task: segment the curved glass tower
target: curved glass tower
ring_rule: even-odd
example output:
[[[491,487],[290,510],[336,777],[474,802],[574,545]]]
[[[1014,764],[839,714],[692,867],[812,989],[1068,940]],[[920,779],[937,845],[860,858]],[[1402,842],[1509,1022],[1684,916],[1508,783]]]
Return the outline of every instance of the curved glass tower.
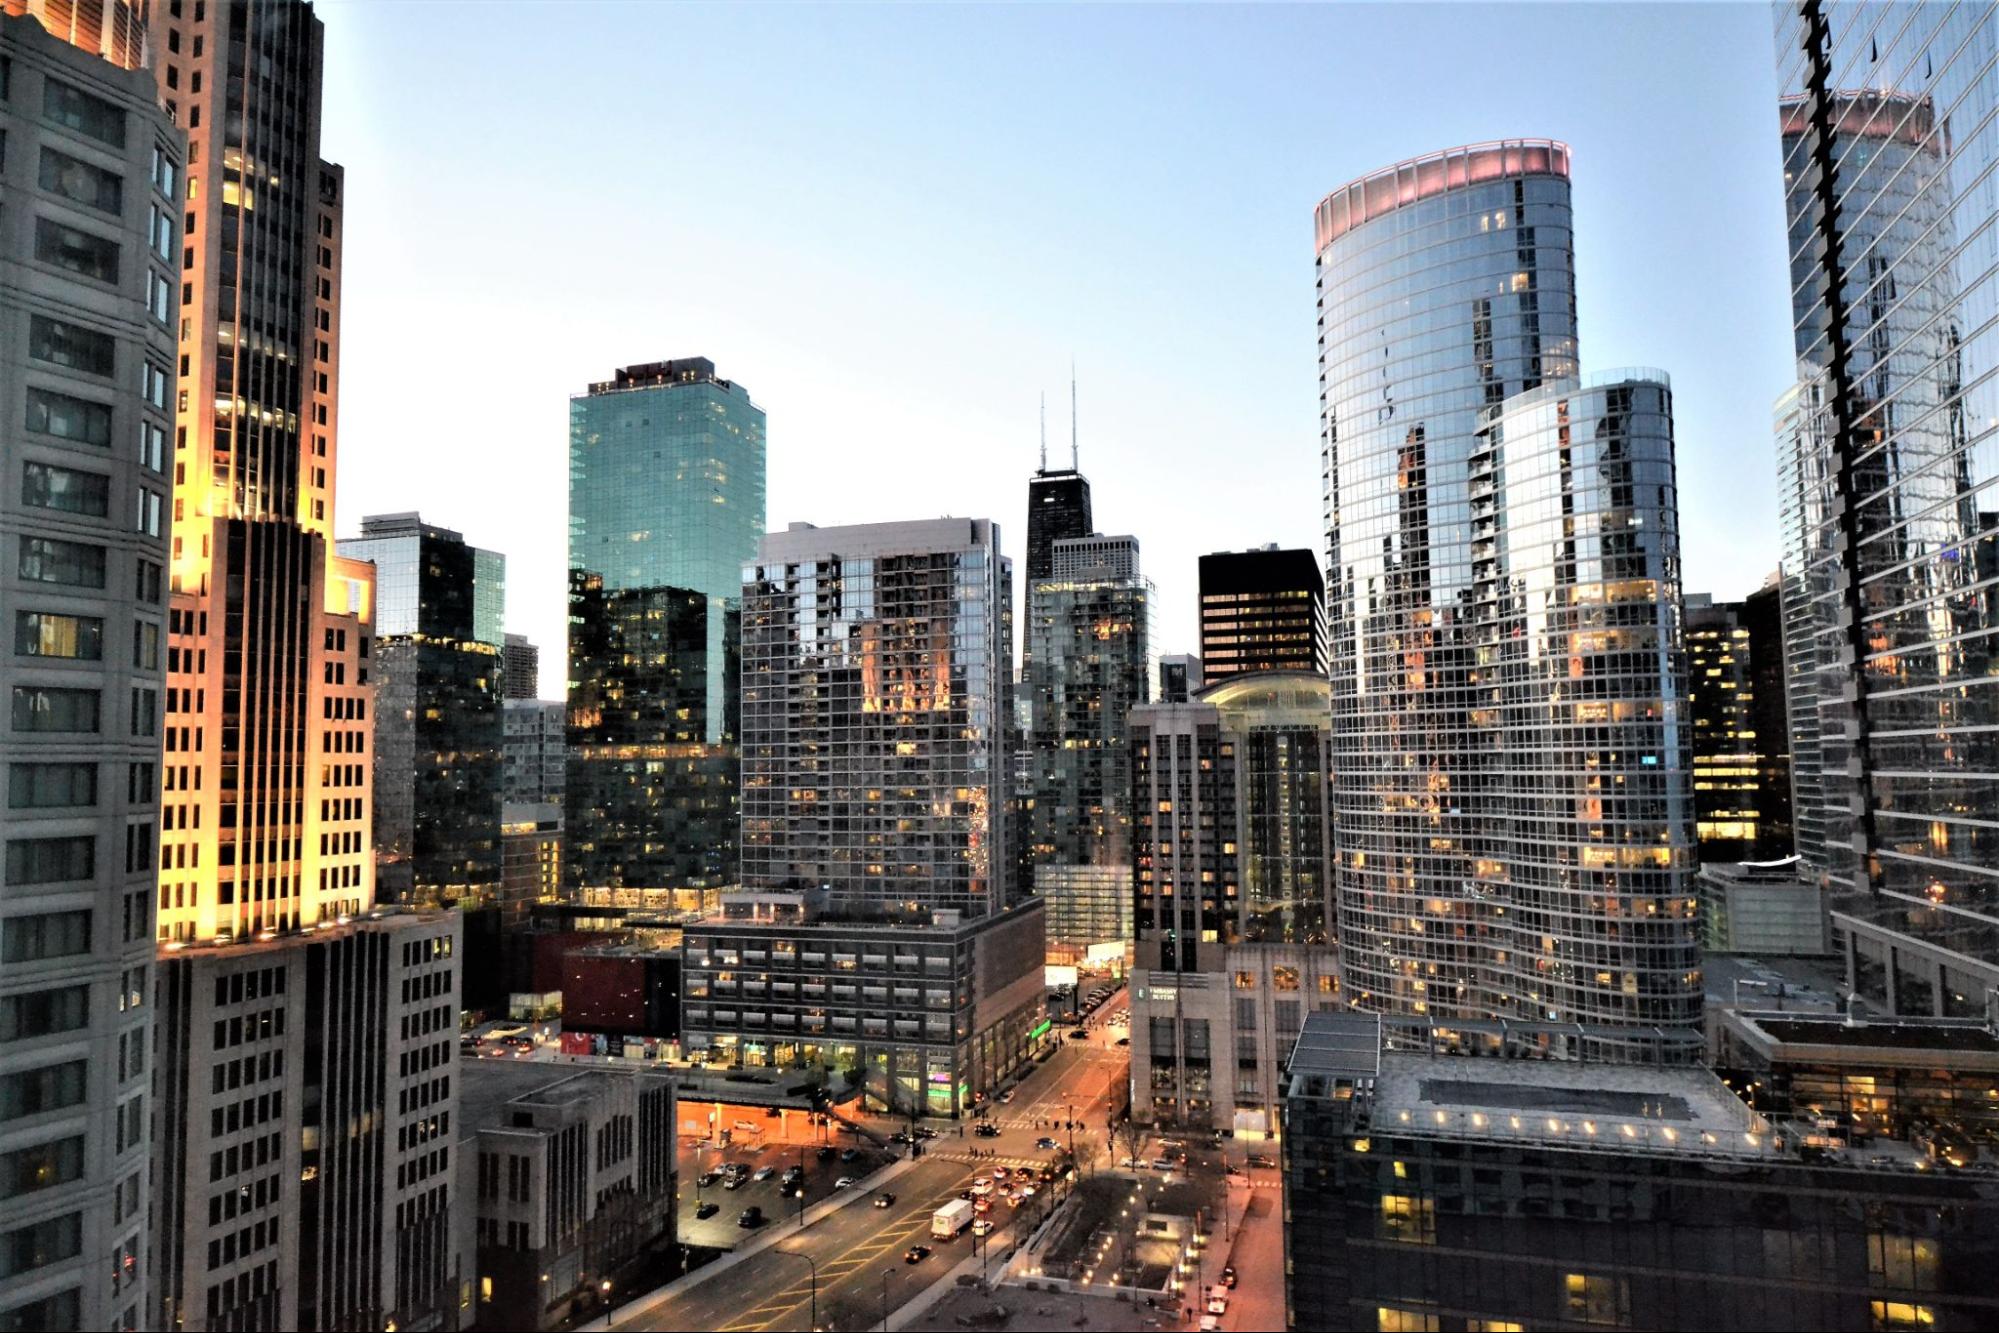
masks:
[[[1669,395],[1661,377],[1579,389],[1568,150],[1554,141],[1516,140],[1450,150],[1383,170],[1334,192],[1317,209],[1318,283],[1334,750],[1338,931],[1346,986],[1360,1005],[1458,1019],[1506,1017],[1595,1025],[1687,1028],[1699,1019],[1685,742],[1678,733],[1682,683]],[[1570,1054],[1619,1054],[1617,1032],[1579,1032]]]
[[[1852,987],[1870,1005],[1901,1016],[1985,1017],[1999,983],[1999,395],[1991,158],[1999,100],[1992,69],[1999,50],[1999,10],[1992,5],[1835,4],[1798,0],[1775,5],[1780,127],[1791,257],[1797,382],[1777,405],[1787,680],[1795,741],[1794,780],[1798,851],[1808,870],[1831,891],[1833,932]]]

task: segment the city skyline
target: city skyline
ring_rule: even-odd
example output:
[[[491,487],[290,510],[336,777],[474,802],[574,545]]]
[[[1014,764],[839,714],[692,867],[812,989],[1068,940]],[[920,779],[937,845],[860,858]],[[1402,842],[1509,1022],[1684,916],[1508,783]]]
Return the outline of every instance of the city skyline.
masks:
[[[547,699],[562,678],[563,530],[532,507],[561,485],[566,397],[612,364],[699,354],[751,385],[771,418],[768,524],[991,515],[1017,562],[1025,556],[1021,508],[980,497],[1017,494],[1038,460],[1040,395],[1050,398],[1051,459],[1066,466],[1065,382],[1076,357],[1081,465],[1106,498],[1097,529],[1139,535],[1161,595],[1159,652],[1196,650],[1196,561],[1205,551],[1316,545],[1317,394],[1310,352],[1310,210],[1329,189],[1387,163],[1490,137],[1543,135],[1568,142],[1578,161],[1577,215],[1592,239],[1576,257],[1595,365],[1658,364],[1673,371],[1681,439],[1689,589],[1739,599],[1777,563],[1769,410],[1791,379],[1783,248],[1766,12],[1755,6],[1575,9],[1558,24],[1520,26],[1502,9],[1248,11],[910,13],[892,48],[867,10],[832,20],[804,10],[785,26],[700,8],[678,10],[671,28],[584,6],[537,25],[531,7],[490,10],[469,30],[444,5],[402,14],[328,3],[328,153],[371,164],[351,211],[350,353],[343,372],[345,514],[421,508],[513,561],[512,630],[543,644]],[[516,43],[550,71],[586,72],[592,93],[548,124],[519,122],[465,79],[411,70],[433,26],[472,46],[462,67],[509,66]],[[1582,71],[1558,90],[1503,79],[1478,101],[1407,99],[1383,71],[1337,56],[1376,32],[1464,69],[1536,55]],[[624,73],[674,43],[724,42],[737,27],[757,41],[768,87],[752,106],[718,74],[690,68],[670,82]],[[486,170],[592,181],[587,246],[570,245],[571,205],[522,198],[494,228],[468,212]],[[877,443],[936,454],[890,479],[847,477],[846,462]],[[1721,337],[1708,304],[1671,274],[1692,262],[1741,295]],[[620,125],[701,124],[700,143],[641,157]],[[423,385],[466,376],[506,358],[506,394],[433,396]],[[929,73],[948,49],[972,63],[965,100]],[[1334,53],[1343,100],[1317,106],[1327,77],[1298,50]],[[1190,470],[1223,447],[1238,465],[1190,487]],[[536,292],[491,277],[525,258],[537,266]],[[471,127],[491,114],[518,131],[489,139]],[[412,139],[402,113],[415,109],[432,129]],[[1396,116],[1347,114],[1374,96]],[[1172,138],[1172,153],[1150,156],[1147,135]],[[439,331],[485,327],[491,335],[446,340]],[[1143,151],[1129,179],[1108,164]],[[435,220],[417,231],[396,222],[406,212]],[[715,188],[684,188],[692,164]],[[1189,79],[1202,120],[1180,106]]]

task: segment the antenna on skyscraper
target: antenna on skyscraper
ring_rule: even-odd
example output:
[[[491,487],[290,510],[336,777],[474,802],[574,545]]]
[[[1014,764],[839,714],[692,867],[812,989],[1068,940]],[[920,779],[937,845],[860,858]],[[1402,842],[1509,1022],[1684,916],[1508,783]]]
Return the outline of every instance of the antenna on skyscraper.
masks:
[[[1046,433],[1046,412],[1045,391],[1042,391],[1040,398],[1040,471],[1044,473],[1047,471]]]
[[[1074,358],[1072,357],[1071,395],[1072,399],[1072,471],[1079,471],[1079,466],[1077,436],[1076,379]]]

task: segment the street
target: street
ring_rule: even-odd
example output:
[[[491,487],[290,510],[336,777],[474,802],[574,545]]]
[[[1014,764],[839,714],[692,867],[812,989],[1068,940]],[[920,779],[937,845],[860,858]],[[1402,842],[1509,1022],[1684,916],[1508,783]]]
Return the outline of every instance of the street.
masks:
[[[850,1190],[853,1200],[796,1234],[664,1299],[640,1297],[617,1310],[613,1323],[618,1329],[717,1329],[740,1333],[811,1328],[815,1263],[820,1327],[847,1330],[878,1326],[885,1313],[902,1307],[974,1250],[970,1231],[948,1241],[930,1238],[931,1215],[995,1165],[1040,1167],[1057,1155],[1035,1144],[1045,1137],[1066,1149],[1073,1133],[1059,1122],[1076,1121],[1073,1136],[1083,1162],[1107,1163],[1106,1116],[1113,1101],[1120,1105],[1128,1060],[1108,1004],[1093,1017],[1089,1040],[1064,1040],[1054,1054],[1014,1086],[1010,1100],[991,1102],[988,1117],[999,1133],[984,1138],[974,1130],[979,1120],[922,1122],[935,1131],[919,1160],[881,1187],[866,1179]],[[997,1250],[1010,1240],[1016,1219],[1039,1215],[1039,1210],[996,1202],[988,1215],[996,1226],[989,1240]],[[885,1137],[908,1124],[903,1118],[866,1117],[869,1128]],[[935,1251],[917,1264],[904,1263],[904,1250],[919,1243]],[[721,1214],[702,1225],[733,1225],[739,1205],[725,1205]],[[750,1188],[727,1194],[711,1186],[705,1195],[721,1201],[750,1196]],[[884,1189],[896,1198],[892,1207],[877,1209],[871,1200]],[[748,1244],[756,1232],[736,1230],[736,1244]]]

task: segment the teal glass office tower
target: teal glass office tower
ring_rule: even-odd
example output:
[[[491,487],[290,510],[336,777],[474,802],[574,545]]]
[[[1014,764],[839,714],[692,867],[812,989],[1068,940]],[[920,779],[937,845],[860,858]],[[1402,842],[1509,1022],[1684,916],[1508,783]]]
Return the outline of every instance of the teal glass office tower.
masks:
[[[737,675],[742,569],[755,558],[765,519],[765,416],[741,385],[721,378],[705,357],[625,367],[570,401],[570,648],[565,878],[572,895],[641,901],[699,895],[734,882],[737,872]]]

